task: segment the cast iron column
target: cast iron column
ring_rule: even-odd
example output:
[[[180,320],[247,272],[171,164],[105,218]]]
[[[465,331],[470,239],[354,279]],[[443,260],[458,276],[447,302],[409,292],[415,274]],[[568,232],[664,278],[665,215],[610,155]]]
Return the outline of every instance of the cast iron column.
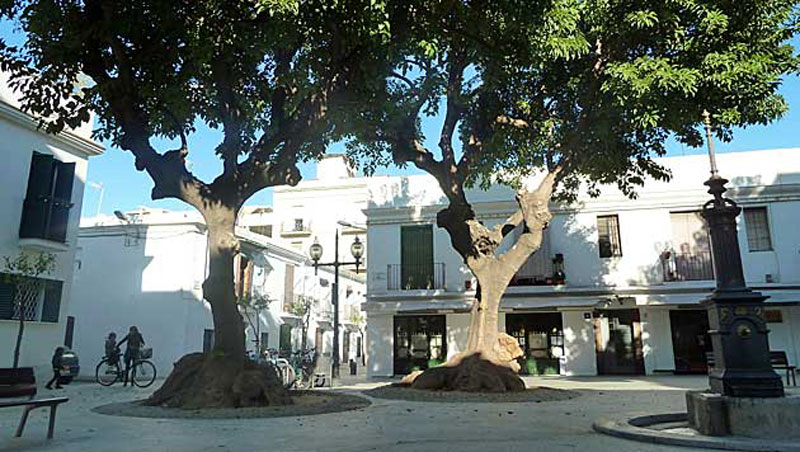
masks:
[[[333,291],[332,296],[334,329],[333,334],[332,368],[332,378],[338,379],[340,374],[339,351],[339,306],[338,302],[339,298],[339,268],[340,264],[339,259],[339,239],[338,230],[337,228],[335,238],[334,277]]]
[[[782,381],[772,368],[769,355],[768,332],[764,315],[764,301],[767,297],[748,288],[744,278],[737,233],[736,218],[742,210],[735,202],[723,196],[727,180],[717,174],[709,116],[708,112],[704,112],[711,165],[711,178],[705,182],[714,198],[703,206],[702,215],[707,222],[710,230],[716,286],[712,294],[703,301],[708,313],[714,360],[713,368],[709,372],[710,391],[728,396],[745,397],[780,397],[784,395]]]

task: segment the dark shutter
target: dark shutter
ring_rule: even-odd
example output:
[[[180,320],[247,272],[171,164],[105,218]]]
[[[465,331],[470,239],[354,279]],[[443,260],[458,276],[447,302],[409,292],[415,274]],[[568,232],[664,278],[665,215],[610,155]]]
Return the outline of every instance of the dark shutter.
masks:
[[[431,225],[422,225],[420,226],[405,226],[401,228],[401,288],[412,289],[425,289],[433,286],[433,238]]]
[[[280,332],[279,343],[279,348],[282,353],[286,355],[290,354],[292,350],[292,326],[285,323],[280,325],[279,334]]]
[[[24,201],[22,218],[20,226],[20,238],[45,238],[49,219],[54,171],[54,161],[52,156],[34,152],[32,158],[25,201]]]
[[[73,348],[74,329],[75,323],[75,316],[68,316],[67,319],[64,344],[67,347],[71,349]]]
[[[57,323],[59,319],[60,305],[63,285],[62,281],[50,280],[45,280],[45,284],[44,303],[42,309],[42,313],[41,320],[44,322],[50,322]]]
[[[75,163],[69,163],[55,162],[56,171],[55,182],[55,186],[53,190],[53,201],[48,238],[55,241],[61,242],[65,242],[68,228],[69,216],[72,205],[72,192],[75,169]]]
[[[10,281],[6,281],[6,274],[0,274],[0,319],[12,319],[14,303],[14,286]]]
[[[203,353],[209,353],[213,350],[215,335],[213,329],[204,329],[203,338]]]

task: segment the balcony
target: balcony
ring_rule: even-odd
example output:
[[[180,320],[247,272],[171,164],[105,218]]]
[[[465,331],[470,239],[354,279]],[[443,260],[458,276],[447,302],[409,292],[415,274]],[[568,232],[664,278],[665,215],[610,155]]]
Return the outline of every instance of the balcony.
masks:
[[[294,220],[285,222],[281,224],[281,236],[286,237],[302,237],[311,235],[311,226],[310,221],[305,221],[301,219],[296,219]]]
[[[714,280],[714,275],[711,251],[697,251],[689,253],[675,253],[671,251],[665,251],[661,256],[661,260],[664,278],[665,282]]]
[[[387,265],[387,289],[390,291],[405,290],[435,290],[444,288],[445,274],[445,267],[444,263],[431,263],[429,264],[406,265],[398,264],[391,264]]]
[[[554,285],[564,284],[563,261],[563,255],[559,253],[551,259],[545,253],[534,253],[528,260],[518,271],[510,281],[509,286],[531,286]]]

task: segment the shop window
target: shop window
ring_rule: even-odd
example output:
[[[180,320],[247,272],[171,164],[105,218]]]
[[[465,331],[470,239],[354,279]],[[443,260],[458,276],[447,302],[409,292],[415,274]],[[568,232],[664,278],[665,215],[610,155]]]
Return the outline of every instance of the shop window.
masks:
[[[394,374],[406,374],[416,370],[422,370],[442,364],[447,358],[447,347],[445,335],[445,315],[427,315],[425,316],[395,316],[394,321]]]

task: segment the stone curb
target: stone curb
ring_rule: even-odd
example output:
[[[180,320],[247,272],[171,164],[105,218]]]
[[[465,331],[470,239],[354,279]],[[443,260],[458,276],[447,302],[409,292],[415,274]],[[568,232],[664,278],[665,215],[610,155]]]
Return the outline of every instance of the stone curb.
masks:
[[[663,423],[680,422],[687,420],[687,413],[645,414],[632,413],[632,414],[600,418],[593,423],[593,429],[600,433],[636,441],[657,444],[724,450],[769,452],[776,451],[800,452],[800,444],[758,439],[701,436],[693,437],[645,428],[651,425]]]

